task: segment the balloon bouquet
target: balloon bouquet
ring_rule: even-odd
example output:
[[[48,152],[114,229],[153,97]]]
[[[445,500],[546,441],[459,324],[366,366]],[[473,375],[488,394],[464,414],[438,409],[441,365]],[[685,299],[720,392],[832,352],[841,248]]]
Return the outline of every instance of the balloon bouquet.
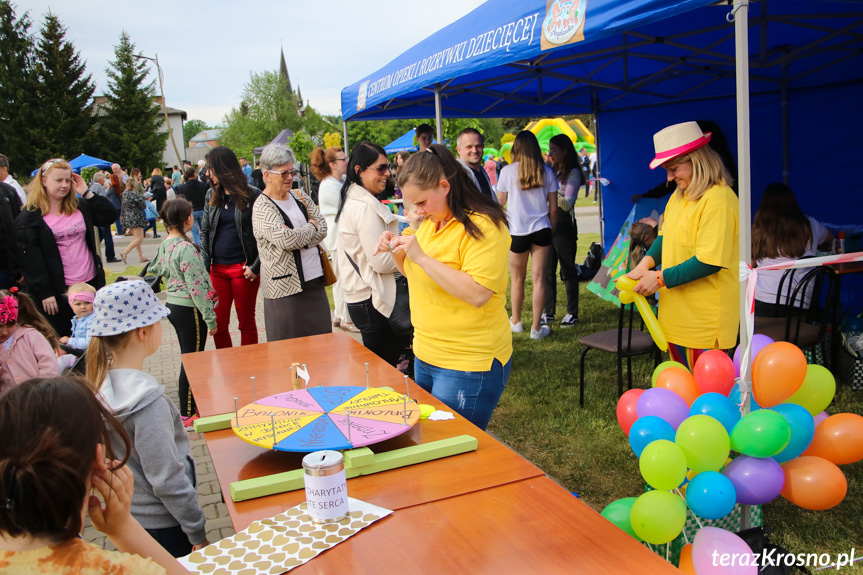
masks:
[[[635,538],[653,544],[669,543],[682,533],[687,517],[687,506],[697,518],[716,520],[727,516],[736,505],[762,505],[780,495],[797,506],[812,510],[827,510],[841,503],[847,492],[847,480],[838,466],[863,460],[863,416],[847,413],[828,416],[824,411],[835,395],[835,380],[827,368],[807,364],[803,352],[791,343],[775,342],[763,335],[754,335],[753,345],[751,412],[741,417],[743,398],[735,378],[740,376],[740,348],[733,361],[719,349],[702,353],[691,372],[678,362],[666,361],[654,370],[651,389],[631,389],[619,397],[617,419],[639,461],[640,472],[651,489],[640,496],[613,501],[601,514]],[[727,567],[714,564],[713,553],[751,553],[746,543],[734,533],[714,527],[702,527],[691,545],[683,546],[680,568],[691,573],[757,573],[757,567]],[[729,460],[732,451],[738,454]]]

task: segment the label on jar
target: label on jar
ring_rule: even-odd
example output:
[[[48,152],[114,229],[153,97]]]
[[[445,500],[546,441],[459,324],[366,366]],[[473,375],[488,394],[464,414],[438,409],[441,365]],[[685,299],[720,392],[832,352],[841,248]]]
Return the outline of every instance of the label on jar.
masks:
[[[346,474],[344,469],[332,475],[322,476],[314,476],[306,474],[304,478],[307,503],[307,511],[312,520],[316,522],[332,522],[337,521],[345,517],[349,511],[346,483]]]

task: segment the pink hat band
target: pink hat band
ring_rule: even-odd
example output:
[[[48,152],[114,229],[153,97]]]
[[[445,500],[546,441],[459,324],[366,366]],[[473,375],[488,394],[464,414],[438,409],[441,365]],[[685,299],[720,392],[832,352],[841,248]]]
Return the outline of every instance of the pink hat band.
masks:
[[[86,302],[93,303],[95,299],[95,294],[87,292],[78,292],[69,294],[67,298],[70,303],[74,301],[82,301]]]
[[[654,135],[655,158],[650,163],[650,168],[654,169],[667,161],[693,151],[708,144],[712,136],[711,132],[703,133],[696,122],[686,122],[667,127]]]

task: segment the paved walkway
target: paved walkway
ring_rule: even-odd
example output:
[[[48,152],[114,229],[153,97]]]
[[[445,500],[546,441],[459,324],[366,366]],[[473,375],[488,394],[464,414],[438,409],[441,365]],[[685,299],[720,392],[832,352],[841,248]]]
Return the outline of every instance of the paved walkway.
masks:
[[[192,454],[196,461],[198,476],[198,499],[207,519],[208,540],[212,543],[235,533],[227,511],[203,435],[189,432]],[[181,363],[179,345],[173,328],[168,320],[163,319],[163,338],[159,351],[145,360],[144,369],[166,387],[166,393],[178,405],[178,377]],[[90,526],[88,521],[84,533],[85,540],[93,542],[107,549],[115,549],[105,536]],[[259,341],[266,341],[263,317],[263,301],[259,294],[256,311]],[[145,256],[152,258],[164,236],[157,239],[145,239],[143,248]],[[236,313],[232,313],[229,330],[236,345],[240,342]],[[110,272],[121,272],[127,267],[121,262],[106,264],[106,270]],[[117,253],[128,244],[129,238],[115,238]],[[137,265],[138,259],[134,252],[128,259],[129,265]],[[208,338],[206,350],[216,349],[212,338]],[[162,293],[158,297],[164,302],[166,294]],[[349,334],[357,338],[359,334]]]

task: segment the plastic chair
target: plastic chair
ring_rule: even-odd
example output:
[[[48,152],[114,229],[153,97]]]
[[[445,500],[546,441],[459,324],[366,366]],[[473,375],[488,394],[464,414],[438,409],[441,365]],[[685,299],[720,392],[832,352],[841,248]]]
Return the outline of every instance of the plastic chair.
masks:
[[[784,272],[777,293],[773,317],[755,316],[755,332],[769,336],[776,341],[789,342],[801,348],[820,346],[823,357],[829,357],[826,347],[826,336],[828,328],[833,322],[839,295],[838,290],[839,286],[836,273],[833,269],[825,266],[819,266],[806,272],[802,279],[795,285],[793,280],[795,271],[800,270],[789,269]],[[807,293],[811,293],[811,299],[807,302]]]
[[[631,359],[636,356],[654,354],[655,367],[660,363],[660,351],[649,334],[643,330],[644,325],[641,321],[641,329],[633,329],[633,321],[636,315],[634,305],[628,305],[620,304],[617,329],[602,331],[585,336],[579,339],[579,343],[587,348],[581,353],[580,366],[580,406],[584,408],[585,364],[585,357],[590,350],[594,349],[608,353],[615,353],[617,360],[618,390],[619,397],[623,392],[623,359],[627,359],[627,370],[628,388],[632,390],[632,368]]]

